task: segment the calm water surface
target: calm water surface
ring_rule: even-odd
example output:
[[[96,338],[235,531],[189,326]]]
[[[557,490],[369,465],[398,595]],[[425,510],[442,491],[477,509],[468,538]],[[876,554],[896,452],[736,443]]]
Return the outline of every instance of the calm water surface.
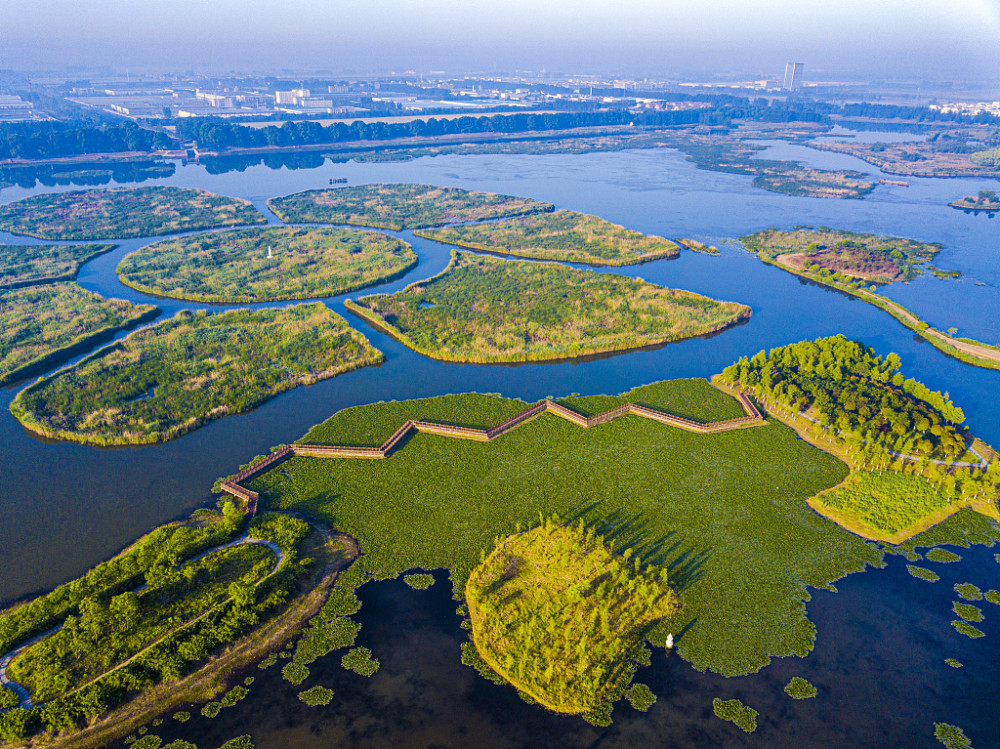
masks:
[[[284,394],[248,414],[222,419],[173,442],[144,448],[103,449],[42,441],[26,433],[6,409],[18,388],[0,389],[0,545],[6,552],[0,577],[0,601],[9,601],[73,578],[154,527],[209,502],[212,481],[272,445],[291,441],[340,408],[367,402],[470,391],[495,392],[529,401],[570,393],[615,393],[668,377],[710,376],[744,353],[839,332],[901,357],[905,373],[951,394],[977,435],[1000,445],[1000,374],[951,361],[875,308],[763,264],[728,239],[773,226],[814,225],[907,236],[946,245],[934,264],[963,272],[958,281],[924,277],[885,291],[938,328],[956,327],[966,336],[1000,345],[1000,222],[950,209],[946,202],[991,186],[988,181],[907,179],[911,187],[881,186],[863,202],[794,198],[754,189],[748,177],[699,171],[673,150],[578,155],[441,157],[389,164],[327,164],[317,169],[274,170],[261,166],[214,176],[198,165],[184,166],[162,184],[201,188],[250,200],[275,222],[266,208],[267,197],[326,186],[330,177],[347,177],[350,182],[422,182],[529,196],[600,216],[638,231],[723,244],[720,258],[684,252],[679,259],[611,271],[752,305],[752,320],[721,335],[587,362],[493,367],[439,363],[418,356],[343,310],[343,296],[324,300],[387,354],[385,364]],[[970,579],[984,587],[1000,587],[991,554],[978,549],[944,571],[957,578],[932,585],[910,578],[901,563],[841,581],[839,594],[818,593],[809,607],[820,631],[816,650],[809,658],[780,661],[754,677],[732,680],[697,673],[677,658],[658,657],[640,676],[661,698],[648,715],[618,706],[613,728],[597,730],[523,704],[510,690],[487,683],[457,661],[462,637],[447,581],[419,594],[397,581],[365,586],[361,644],[371,647],[384,667],[371,681],[342,671],[337,653],[315,664],[311,681],[332,687],[338,695],[328,708],[305,708],[275,669],[259,673],[250,698],[213,721],[197,716],[176,734],[209,747],[251,726],[258,746],[611,746],[936,746],[928,727],[940,719],[962,725],[978,747],[1000,745],[994,717],[999,705],[990,681],[996,670],[995,630],[987,609],[986,638],[973,644],[950,629],[950,583]],[[101,294],[157,304],[165,316],[204,305],[150,298],[119,285],[113,269],[123,256],[152,240],[125,240],[116,251],[86,265],[79,283]],[[847,156],[776,142],[763,155],[882,176],[874,167]],[[450,248],[402,233],[421,260],[407,276],[371,291],[393,291],[443,270]],[[761,711],[760,728],[750,738],[710,714],[713,696],[739,697]],[[780,691],[791,675],[803,675],[821,688],[821,699],[795,703]],[[0,191],[0,202],[72,187]],[[942,664],[949,655],[967,663],[960,671]],[[32,241],[0,233],[0,244]]]

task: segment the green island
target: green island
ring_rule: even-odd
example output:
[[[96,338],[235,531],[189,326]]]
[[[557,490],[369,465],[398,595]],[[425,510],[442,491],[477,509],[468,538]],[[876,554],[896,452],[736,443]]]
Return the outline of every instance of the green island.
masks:
[[[485,662],[519,690],[555,713],[594,714],[623,696],[636,670],[636,661],[642,662],[643,638],[653,625],[677,612],[680,600],[669,584],[669,571],[652,564],[641,565],[631,548],[615,554],[609,544],[592,528],[549,520],[542,525],[504,538],[469,575],[464,591],[475,645]]]
[[[964,600],[969,601],[979,601],[983,600],[983,592],[975,585],[971,583],[958,583],[954,585],[954,589],[957,595]]]
[[[582,270],[556,264],[507,260],[453,251],[451,262],[442,273],[391,295],[375,295],[344,303],[349,310],[394,336],[410,348],[428,357],[449,361],[488,363],[555,360],[661,344],[718,331],[750,317],[750,308],[739,304],[718,301],[690,292],[657,286],[642,280]]]
[[[598,266],[620,266],[676,257],[679,253],[677,245],[669,240],[632,231],[595,216],[566,210],[515,217],[487,223],[466,224],[416,232],[418,236],[461,247],[507,256],[580,263]]]
[[[204,190],[163,186],[102,189],[41,194],[0,206],[0,230],[49,240],[76,240],[130,238],[168,234],[218,227],[265,223],[266,219],[247,201],[213,194]]]
[[[1000,211],[1000,201],[995,190],[980,190],[976,196],[968,196],[948,203],[951,207],[968,211],[980,211],[993,212]]]
[[[793,699],[798,700],[815,698],[818,693],[817,688],[807,680],[800,677],[793,677],[784,688],[785,693]]]
[[[807,142],[803,144],[811,148],[853,156],[877,167],[885,173],[904,176],[934,178],[1000,178],[1000,161],[987,150],[970,153],[944,148],[936,141],[929,139],[925,141],[911,141],[896,143],[882,143],[839,141]]]
[[[298,626],[315,612],[336,576],[358,553],[351,540],[285,514],[265,513],[251,518],[229,500],[221,503],[221,511],[197,510],[188,520],[159,527],[110,560],[52,592],[0,612],[0,652],[10,661],[4,677],[26,689],[30,697],[0,714],[0,741],[20,743],[44,731],[56,746],[100,745],[145,724],[171,708],[221,694],[216,711],[236,704],[249,693],[245,686],[238,684],[226,691],[226,675],[255,658],[258,646],[274,647],[288,628]],[[156,689],[159,684],[170,684],[170,690]],[[186,721],[188,712],[173,717]]]
[[[1000,482],[1000,461],[988,464],[968,448],[972,441],[966,429],[960,426],[966,416],[944,395],[902,375],[897,355],[877,356],[871,348],[841,335],[779,347],[738,361],[719,376],[720,385],[750,391],[774,417],[792,426],[806,439],[841,458],[852,469],[848,480],[808,500],[815,510],[865,538],[899,544],[967,506],[997,521],[995,484]]]
[[[334,228],[279,227],[262,229],[257,228],[200,234],[151,244],[125,257],[117,268],[119,281],[144,293],[199,302],[235,304],[334,296],[399,277],[417,264],[417,257],[407,243],[383,234]]]
[[[955,563],[961,561],[962,557],[959,555],[946,549],[939,549],[932,549],[926,556],[927,560],[938,563]]]
[[[526,198],[464,190],[458,188],[411,184],[374,184],[330,189],[311,190],[268,200],[268,208],[285,223],[334,223],[396,230],[424,228],[458,222],[486,220],[554,210],[553,205]]]
[[[104,445],[141,444],[168,440],[190,431],[212,419],[245,411],[290,388],[311,384],[357,368],[379,364],[384,357],[360,334],[320,302],[281,309],[235,310],[215,314],[182,312],[170,319],[134,333],[75,364],[27,387],[11,402],[10,410],[26,428],[50,438]]]
[[[759,712],[743,704],[739,699],[725,700],[716,697],[713,701],[713,708],[715,715],[721,719],[732,723],[746,733],[753,733],[757,727],[757,719]]]
[[[73,245],[0,245],[0,290],[5,289],[74,280],[85,263],[92,259],[115,249],[117,245],[97,244]]]
[[[317,685],[303,691],[299,693],[299,699],[308,706],[327,706],[332,700],[334,695],[333,691],[323,686]]]
[[[713,255],[720,255],[718,247],[712,245],[708,245],[699,241],[688,238],[681,238],[674,240],[679,244],[686,249],[699,253]]]
[[[158,308],[148,305],[135,305],[124,300],[106,299],[86,290],[71,281],[37,286],[27,286],[0,290],[0,385],[26,378],[44,371],[116,333],[156,317],[159,313]]]
[[[972,745],[971,741],[960,727],[951,724],[943,723],[935,723],[934,735],[937,740],[948,749],[972,749]]]
[[[916,578],[929,582],[936,582],[941,579],[938,574],[931,570],[914,565],[907,565],[907,570],[910,575]]]
[[[933,255],[941,246],[902,239],[891,239],[832,230],[816,230],[806,229],[786,232],[771,229],[740,238],[744,245],[764,261],[796,275],[854,296],[892,315],[896,320],[946,354],[966,363],[987,368],[1000,369],[1000,348],[967,338],[959,337],[937,330],[894,301],[874,292],[875,284],[912,276],[920,271],[919,264]],[[935,275],[951,277],[953,273],[934,269]]]

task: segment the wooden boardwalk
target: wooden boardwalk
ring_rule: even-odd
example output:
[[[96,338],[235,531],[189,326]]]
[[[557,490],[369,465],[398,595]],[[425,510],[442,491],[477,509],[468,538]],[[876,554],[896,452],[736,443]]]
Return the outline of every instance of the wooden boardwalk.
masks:
[[[288,445],[252,463],[220,485],[223,491],[247,503],[248,513],[252,517],[256,512],[259,495],[241,484],[265,472],[293,456],[321,458],[386,459],[411,432],[434,434],[439,436],[483,442],[490,442],[547,412],[586,429],[610,422],[622,416],[629,414],[699,434],[711,434],[759,426],[766,423],[759,411],[744,392],[739,392],[734,395],[745,411],[746,416],[704,424],[648,407],[629,403],[589,417],[548,399],[542,401],[488,430],[429,422],[408,420],[379,447],[334,446],[301,444]]]

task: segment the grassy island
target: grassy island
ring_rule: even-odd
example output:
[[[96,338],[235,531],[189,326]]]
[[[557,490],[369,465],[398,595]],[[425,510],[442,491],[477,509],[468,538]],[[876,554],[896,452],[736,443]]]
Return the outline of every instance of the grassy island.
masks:
[[[553,210],[553,205],[524,198],[465,190],[457,188],[410,184],[375,184],[369,185],[307,191],[269,200],[267,205],[285,223],[332,223],[398,230],[423,228],[459,222],[500,218]]]
[[[11,404],[11,410],[26,428],[49,437],[102,445],[138,444],[164,441],[193,430],[209,420],[245,411],[288,389],[316,382],[356,368],[381,363],[382,355],[360,334],[348,327],[344,320],[319,303],[281,309],[237,310],[215,314],[182,312],[173,318],[133,334],[74,365],[24,389]]]
[[[432,230],[417,231],[417,235],[453,245],[496,254],[537,259],[573,262],[599,266],[620,266],[679,256],[678,246],[669,240],[632,231],[595,216],[564,210],[559,211],[505,219],[495,222],[461,225]]]
[[[980,211],[993,212],[1000,211],[1000,201],[995,190],[980,190],[977,196],[968,196],[964,198],[953,201],[948,205],[955,208],[970,211]]]
[[[749,317],[750,309],[737,303],[717,301],[691,292],[660,287],[641,280],[580,270],[555,264],[506,260],[455,252],[445,272],[392,295],[373,295],[346,304],[351,311],[387,330],[416,352],[441,360],[484,363],[549,360],[633,349],[715,332]]]
[[[875,284],[888,282],[897,277],[905,279],[920,272],[919,265],[939,250],[940,246],[899,239],[889,239],[829,230],[819,230],[820,234],[829,235],[835,242],[832,246],[827,242],[803,241],[814,235],[814,230],[798,230],[791,232],[767,231],[740,238],[747,248],[757,253],[762,260],[794,274],[854,296],[887,312],[899,322],[946,354],[969,364],[1000,370],[1000,348],[967,338],[956,337],[933,328],[896,302],[875,292]],[[875,248],[886,241],[897,243],[895,247]],[[935,270],[935,275],[951,276],[951,272]],[[841,240],[850,243],[849,251],[845,254]],[[912,249],[908,254],[904,247],[909,245]],[[836,239],[846,236],[846,240]]]
[[[673,632],[678,653],[697,667],[731,675],[755,672],[776,656],[804,655],[812,649],[816,630],[806,617],[807,586],[828,587],[838,578],[880,561],[882,552],[813,512],[805,500],[846,478],[845,464],[808,444],[780,422],[704,435],[630,415],[586,429],[549,413],[544,413],[489,443],[420,432],[407,438],[384,460],[296,456],[244,485],[260,493],[262,506],[298,511],[333,524],[358,539],[365,552],[354,567],[380,579],[418,570],[447,568],[459,596],[483,551],[544,515],[583,520],[618,548],[633,548],[642,563],[664,567],[685,605],[646,636],[659,646]],[[470,394],[364,406],[343,410],[302,438],[302,444],[380,446],[408,419],[465,427],[493,428],[525,409],[527,404],[507,398]],[[738,402],[701,380],[681,380],[646,386],[623,395],[564,399],[560,404],[583,413],[633,402],[702,422],[731,419],[743,412]]]
[[[216,227],[265,223],[264,217],[247,201],[216,195],[203,190],[162,186],[104,189],[41,194],[0,206],[0,229],[18,234],[53,240],[74,240],[128,238],[170,234]]]
[[[332,296],[376,284],[401,275],[417,264],[417,256],[405,242],[382,234],[333,228],[278,227],[209,233],[164,241],[147,246],[127,256],[117,268],[121,282],[144,293],[208,303],[244,303]]]
[[[153,318],[160,312],[150,305],[135,305],[123,300],[105,299],[73,283],[57,283],[47,285],[5,289],[0,288],[0,384],[36,375],[119,331]]]
[[[87,245],[0,245],[0,289],[11,288],[75,280],[81,267],[90,260],[115,249],[116,245],[85,244]]]
[[[617,555],[593,529],[548,521],[539,527],[505,538],[469,576],[465,589],[473,640],[483,660],[516,688],[555,712],[575,714],[589,713],[620,698],[633,678],[645,634],[654,623],[677,612],[680,599],[669,585],[667,570],[653,565],[641,566],[631,549]]]

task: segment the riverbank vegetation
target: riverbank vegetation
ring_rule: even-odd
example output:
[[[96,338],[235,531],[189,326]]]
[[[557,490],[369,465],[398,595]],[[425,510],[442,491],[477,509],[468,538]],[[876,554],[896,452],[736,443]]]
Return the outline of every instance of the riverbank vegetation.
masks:
[[[982,211],[993,212],[1000,211],[1000,201],[995,190],[980,190],[976,196],[967,196],[963,198],[952,201],[949,205],[955,208],[970,211]]]
[[[369,286],[400,276],[417,264],[417,256],[405,242],[382,234],[333,228],[278,227],[207,233],[164,241],[149,245],[125,257],[117,269],[120,282],[144,293],[200,302],[234,304],[333,296]]]
[[[566,524],[547,519],[541,526],[504,538],[470,574],[464,588],[475,646],[485,661],[516,688],[555,712],[575,714],[591,713],[622,698],[634,675],[644,636],[655,623],[675,613],[680,607],[679,597],[669,584],[669,571],[654,564],[641,565],[631,548],[615,554],[604,538],[582,525]]]
[[[524,198],[445,187],[411,184],[375,184],[331,189],[311,190],[269,200],[268,207],[285,223],[327,223],[382,228],[392,230],[415,229],[467,221],[478,221],[554,210],[552,205]]]
[[[204,190],[163,186],[101,189],[40,194],[0,206],[0,230],[49,240],[76,240],[129,238],[170,234],[201,229],[236,225],[265,223],[265,218],[247,201],[213,194]]]
[[[462,247],[497,254],[536,259],[581,263],[598,266],[620,266],[679,256],[678,246],[669,240],[632,231],[595,216],[566,210],[559,211],[505,219],[493,222],[461,225],[415,232],[419,236]]]
[[[101,244],[67,245],[33,245],[0,245],[0,290],[18,287],[69,281],[74,280],[85,263],[92,259],[115,249],[117,245]]]
[[[580,270],[556,264],[506,260],[453,251],[451,262],[443,273],[391,295],[373,295],[346,304],[349,310],[388,330],[410,348],[428,357],[449,361],[489,363],[574,358],[597,353],[627,350],[712,333],[749,317],[751,309],[740,304],[718,301],[690,292],[665,288],[637,279]]]
[[[317,382],[357,368],[380,363],[383,355],[323,304],[317,303],[280,309],[236,310],[215,314],[183,312],[155,326],[136,332],[74,365],[24,389],[11,404],[11,411],[26,427],[48,437],[103,445],[152,443],[171,439],[194,429],[212,419],[245,411],[288,389]]]
[[[156,316],[160,311],[151,305],[136,305],[123,300],[103,298],[71,282],[6,289],[0,288],[0,385],[40,373],[99,341]]]
[[[661,647],[669,631],[675,633],[677,653],[697,667],[729,675],[750,673],[764,667],[773,656],[807,654],[816,634],[806,615],[807,586],[828,587],[836,579],[880,561],[882,552],[810,511],[805,499],[842,481],[848,471],[841,462],[809,445],[780,423],[714,434],[696,434],[629,415],[587,431],[547,413],[489,444],[416,433],[385,461],[295,457],[248,483],[267,506],[297,510],[332,523],[357,539],[366,553],[355,564],[359,584],[372,577],[383,579],[418,569],[447,569],[459,595],[484,549],[544,514],[593,521],[601,535],[635,551],[640,560],[665,567],[685,606],[647,636]],[[488,429],[527,407],[523,402],[487,395],[463,395],[372,405],[344,410],[302,438],[304,443],[378,445],[407,419],[428,419]],[[700,380],[662,383],[651,391],[659,403],[689,403],[690,416],[710,421],[742,413],[739,405]],[[601,408],[625,402],[632,394],[601,400]],[[753,580],[754,596],[746,595],[748,580]]]

